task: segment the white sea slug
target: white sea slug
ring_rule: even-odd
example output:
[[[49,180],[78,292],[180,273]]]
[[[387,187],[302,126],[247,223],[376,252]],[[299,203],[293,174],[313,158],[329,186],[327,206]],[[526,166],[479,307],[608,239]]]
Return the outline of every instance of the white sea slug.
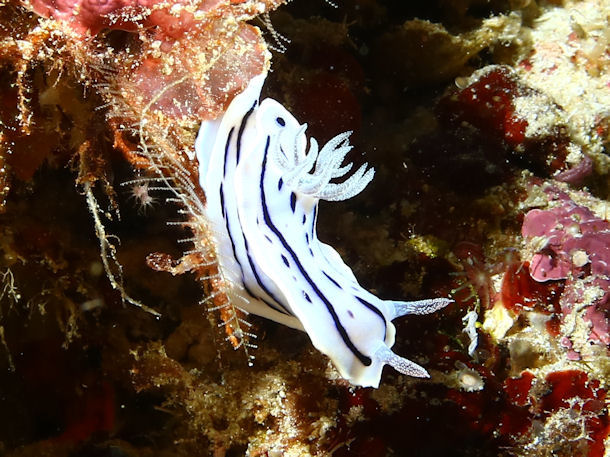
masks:
[[[315,139],[311,138],[307,148],[306,124],[301,124],[279,103],[272,99],[258,100],[266,74],[261,74],[252,80],[244,92],[234,98],[227,110],[219,119],[202,123],[195,147],[199,163],[200,183],[206,195],[205,211],[215,233],[219,265],[228,285],[227,295],[235,305],[247,311],[307,332],[314,346],[329,357],[342,376],[355,385],[378,387],[383,366],[387,364],[402,373],[418,377],[429,377],[424,368],[393,353],[390,348],[395,341],[395,328],[391,320],[407,314],[427,314],[446,306],[452,300],[441,298],[410,302],[381,300],[361,287],[350,269],[333,248],[319,241],[316,232],[317,205],[320,199],[335,201],[347,199],[359,193],[373,179],[374,171],[365,164],[340,184],[330,181],[346,176],[353,164],[341,165],[351,147],[348,142],[349,132],[338,135],[320,149]]]

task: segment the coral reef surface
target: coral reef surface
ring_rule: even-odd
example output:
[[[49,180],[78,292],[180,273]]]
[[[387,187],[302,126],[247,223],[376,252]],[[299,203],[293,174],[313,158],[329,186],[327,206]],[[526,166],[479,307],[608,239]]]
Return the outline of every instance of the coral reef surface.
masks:
[[[610,263],[610,52],[610,6],[606,0],[450,0],[423,2],[392,0],[292,0],[208,0],[0,1],[0,456],[53,456],[479,456],[603,457],[610,454],[610,421],[608,416]],[[406,300],[449,295],[456,302],[435,315],[398,319],[395,349],[428,369],[431,379],[414,379],[384,370],[380,389],[355,389],[314,349],[304,333],[241,312],[226,299],[218,275],[212,229],[202,216],[205,196],[199,187],[193,145],[200,121],[218,117],[253,76],[270,69],[264,93],[283,103],[320,143],[351,129],[353,148],[346,160],[374,165],[377,177],[359,197],[319,209],[319,238],[335,247],[368,289],[381,297]]]

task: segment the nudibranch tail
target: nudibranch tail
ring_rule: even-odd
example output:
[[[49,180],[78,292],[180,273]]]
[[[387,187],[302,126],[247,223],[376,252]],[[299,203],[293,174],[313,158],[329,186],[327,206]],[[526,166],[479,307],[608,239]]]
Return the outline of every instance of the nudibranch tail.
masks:
[[[260,75],[252,80],[246,90],[234,99],[221,119],[203,123],[196,144],[196,152],[200,165],[200,183],[206,195],[205,213],[215,232],[219,267],[225,277],[226,295],[239,308],[307,332],[314,346],[329,357],[341,375],[356,385],[378,387],[383,365],[390,365],[400,372],[418,377],[429,376],[422,367],[393,353],[390,349],[394,343],[395,331],[392,319],[407,314],[426,314],[446,306],[451,300],[441,298],[414,302],[397,302],[381,300],[360,286],[352,272],[334,249],[318,240],[316,230],[318,202],[322,199],[334,201],[347,199],[361,192],[375,175],[366,163],[341,182],[332,182],[351,171],[352,163],[342,164],[352,147],[349,143],[350,131],[337,135],[320,148],[315,138],[306,139],[306,124],[301,124],[278,102],[272,99],[258,100],[265,75]]]

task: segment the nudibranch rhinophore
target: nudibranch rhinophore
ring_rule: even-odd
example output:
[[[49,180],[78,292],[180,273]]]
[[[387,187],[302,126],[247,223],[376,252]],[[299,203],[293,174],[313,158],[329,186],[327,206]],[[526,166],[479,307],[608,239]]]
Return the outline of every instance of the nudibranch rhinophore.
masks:
[[[339,134],[320,149],[316,140],[311,137],[307,148],[306,124],[300,124],[279,102],[268,98],[259,103],[260,92],[266,75],[262,74],[252,79],[245,91],[234,98],[223,116],[216,120],[203,122],[194,147],[199,164],[200,183],[206,195],[205,212],[215,237],[219,267],[227,283],[226,293],[234,305],[247,311],[307,332],[314,346],[329,357],[342,376],[355,385],[378,387],[383,366],[387,364],[402,373],[417,377],[429,377],[424,368],[395,354],[390,349],[395,340],[395,328],[391,320],[407,314],[428,314],[446,306],[452,300],[440,298],[409,302],[381,300],[360,286],[353,273],[333,248],[319,241],[316,232],[318,200],[340,201],[356,195],[373,179],[374,171],[365,164],[341,183],[330,182],[346,176],[353,164],[341,165],[351,147],[348,142],[349,132]]]

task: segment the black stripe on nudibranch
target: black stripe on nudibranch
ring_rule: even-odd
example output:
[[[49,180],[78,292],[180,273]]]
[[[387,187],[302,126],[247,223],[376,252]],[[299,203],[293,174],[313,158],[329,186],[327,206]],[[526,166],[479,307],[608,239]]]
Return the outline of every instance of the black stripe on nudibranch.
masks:
[[[228,159],[228,154],[232,137],[234,131],[234,127],[231,127],[225,145],[224,163],[223,166],[223,177],[226,176],[226,171]]]
[[[361,353],[355,346],[349,337],[338,316],[332,305],[315,283],[304,268],[295,252],[287,242],[283,235],[276,227],[271,219],[267,205],[264,184],[266,169],[268,151],[270,143],[270,136],[267,137],[262,164],[260,182],[261,202],[264,220],[266,224],[278,239],[284,248],[292,258],[298,270],[314,292],[324,304],[332,318],[336,328],[344,343],[361,363],[366,366],[370,366],[372,362],[371,358]]]
[[[312,301],[308,294],[304,291],[303,292],[304,298],[310,303],[312,303]]]
[[[277,124],[283,127],[286,125],[285,120],[281,117],[277,117],[276,120]]]
[[[249,253],[248,244],[243,232],[239,232],[242,236],[244,247],[249,264],[256,281],[262,289],[275,303],[271,303],[263,297],[259,296],[252,291],[245,280],[245,275],[243,266],[239,259],[237,252],[237,248],[231,228],[231,224],[229,220],[229,216],[225,200],[224,187],[224,182],[221,181],[219,192],[220,201],[223,217],[225,221],[225,225],[233,253],[233,257],[239,267],[241,273],[242,281],[244,288],[248,294],[261,300],[268,306],[280,313],[285,314],[292,315],[263,284],[260,278]],[[232,135],[234,131],[234,126],[230,130],[225,146],[224,174],[226,174]],[[236,146],[239,150],[241,136],[243,132],[243,128],[248,117],[254,108],[254,105],[243,119],[242,124],[240,128]],[[240,224],[239,215],[237,215],[238,225]]]
[[[302,224],[305,224],[306,222],[306,216],[304,213],[302,220]]]
[[[242,279],[242,283],[246,291],[250,296],[255,297],[256,296],[246,283],[244,277],[245,277],[243,267],[237,255],[237,251],[236,247],[231,231],[231,226],[225,210],[224,215],[225,225],[233,253],[233,257],[239,268],[241,273]],[[221,182],[220,195],[223,207],[224,209],[224,197],[223,186]],[[279,309],[278,312],[282,312]]]
[[[251,108],[247,111],[243,118],[239,128],[236,143],[236,165],[240,162],[241,147],[241,142],[242,138],[247,122],[258,102],[259,101],[255,101]]]
[[[280,151],[285,158],[289,158],[288,157],[283,149],[282,145],[280,143],[279,147]]]
[[[281,256],[284,263],[287,267],[291,267],[290,266],[288,259],[282,254]]]
[[[293,192],[291,192],[290,199],[290,203],[291,209],[293,213],[295,212],[296,202],[296,194]]]
[[[222,214],[224,219],[226,220],[227,216],[225,204],[224,199],[223,183],[221,182],[219,191],[219,195],[221,208]]]
[[[281,177],[278,181],[278,190],[279,192],[282,188],[283,184],[283,180]]]
[[[270,307],[281,313],[286,314],[291,314],[265,285],[259,275],[257,271],[249,251],[249,246],[247,241],[244,236],[244,245],[246,252],[249,264],[254,276],[256,281],[259,286],[275,303],[272,303],[257,295],[248,290],[248,293],[253,296],[258,298]],[[245,281],[244,282],[244,286],[246,286]]]
[[[223,183],[221,183],[220,188],[220,196],[221,206],[223,210],[223,216],[225,221],[225,225],[230,242],[232,248],[233,256],[239,265],[239,260],[238,260],[236,247],[232,236],[231,231],[230,224],[224,201]],[[243,275],[243,268],[242,270],[242,277]],[[240,267],[241,270],[241,264]]]
[[[287,314],[292,315],[263,285],[255,269],[251,258],[248,252],[248,247],[246,239],[244,238],[245,247],[249,263],[259,286],[276,302],[277,306],[264,299],[253,292],[246,283],[243,267],[237,255],[237,249],[231,233],[230,225],[228,217],[225,217],[225,223],[230,242],[232,248],[233,256],[241,272],[243,287],[250,296],[258,298],[271,308],[283,314]],[[222,190],[221,192],[221,198],[223,195]]]
[[[328,274],[326,272],[322,271],[323,274],[337,287],[342,290],[342,288],[339,283],[335,280]]]
[[[387,327],[387,323],[385,317],[379,309],[372,304],[358,296],[354,297],[362,304],[380,317],[384,324],[384,334],[385,332]]]

